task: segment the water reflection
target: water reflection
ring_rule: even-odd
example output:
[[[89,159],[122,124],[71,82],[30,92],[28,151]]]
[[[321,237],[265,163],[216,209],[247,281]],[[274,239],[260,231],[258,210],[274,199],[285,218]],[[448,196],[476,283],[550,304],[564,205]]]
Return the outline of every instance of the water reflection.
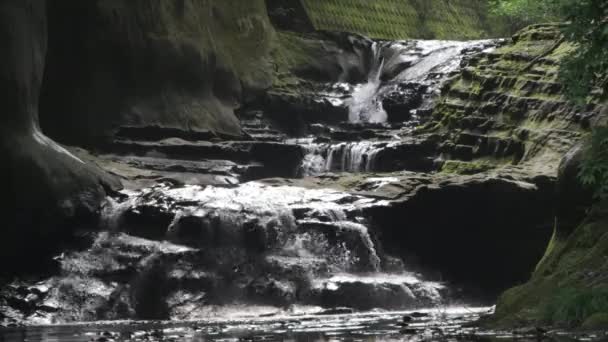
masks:
[[[465,308],[461,307],[428,310],[417,312],[374,312],[355,314],[283,316],[247,318],[201,322],[106,322],[85,324],[20,328],[11,328],[0,331],[0,341],[177,341],[291,341],[295,342],[332,341],[481,341],[589,341],[607,341],[607,332],[576,336],[556,333],[545,336],[480,331],[465,325],[488,312],[488,308]]]

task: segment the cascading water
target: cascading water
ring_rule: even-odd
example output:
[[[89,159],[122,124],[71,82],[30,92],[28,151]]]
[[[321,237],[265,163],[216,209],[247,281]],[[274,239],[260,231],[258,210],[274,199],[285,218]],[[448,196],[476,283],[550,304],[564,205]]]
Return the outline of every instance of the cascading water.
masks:
[[[306,152],[304,159],[300,167],[300,176],[311,176],[318,175],[325,172],[369,172],[374,171],[374,164],[376,155],[387,145],[384,142],[362,141],[360,142],[348,142],[333,144],[324,144],[310,143],[303,146]]]
[[[479,51],[493,48],[497,42],[488,40],[460,42],[456,41],[437,41],[413,40],[411,41],[387,42],[374,42],[371,47],[370,71],[366,83],[358,85],[354,90],[348,103],[349,109],[349,121],[355,123],[359,122],[382,123],[387,122],[388,116],[382,104],[384,98],[389,92],[394,91],[399,84],[417,83],[425,85],[428,92],[432,93],[437,91],[450,74],[458,69],[464,57],[472,51]]]
[[[173,319],[201,319],[212,313],[210,307],[223,308],[236,305],[269,305],[276,308],[296,305],[332,308],[346,306],[362,310],[377,308],[394,309],[415,308],[439,303],[442,299],[443,285],[422,280],[420,276],[406,271],[401,263],[382,253],[377,241],[362,215],[363,211],[380,203],[373,199],[327,189],[309,189],[292,186],[275,186],[252,182],[235,187],[193,186],[176,187],[161,185],[137,191],[125,192],[125,197],[105,210],[106,220],[114,224],[112,233],[101,233],[91,249],[66,255],[63,260],[63,281],[68,278],[70,286],[58,287],[47,299],[50,303],[77,291],[96,291],[126,307],[133,305],[128,298],[135,298],[134,310],[141,316],[155,317],[148,312],[167,312]],[[129,275],[129,267],[139,268],[130,284],[118,284]],[[138,305],[137,298],[146,298],[146,302]],[[84,310],[96,310],[92,306]]]
[[[371,47],[371,70],[368,76],[367,82],[356,87],[353,92],[349,105],[349,121],[354,123],[361,122],[382,123],[387,121],[387,114],[382,107],[382,104],[377,97],[377,93],[381,83],[380,77],[381,77],[384,65],[384,57],[382,54],[382,48],[378,42],[374,42]]]
[[[412,40],[393,42],[373,42],[370,47],[369,71],[366,83],[360,84],[352,88],[333,86],[352,93],[346,102],[349,112],[349,122],[360,129],[372,128],[383,131],[380,136],[372,139],[347,142],[332,142],[316,143],[314,137],[307,140],[297,139],[290,141],[302,146],[306,153],[300,167],[299,175],[304,176],[313,176],[328,172],[376,172],[375,158],[383,149],[400,140],[399,135],[407,134],[408,130],[419,123],[420,118],[416,113],[432,108],[434,100],[439,94],[439,90],[450,75],[459,70],[464,59],[474,53],[495,48],[497,41],[488,40],[459,42],[455,41]],[[382,104],[386,99],[395,97],[408,105],[397,108],[397,117],[404,117],[407,122],[400,122],[403,130],[387,134],[392,129],[390,125],[376,125],[385,123],[393,113],[388,113]],[[399,111],[410,111],[403,114]]]

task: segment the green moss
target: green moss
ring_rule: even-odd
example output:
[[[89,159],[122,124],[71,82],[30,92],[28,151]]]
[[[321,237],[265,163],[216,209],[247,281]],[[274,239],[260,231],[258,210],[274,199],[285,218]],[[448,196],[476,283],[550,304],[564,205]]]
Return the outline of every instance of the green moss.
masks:
[[[433,39],[476,39],[491,36],[503,36],[507,35],[503,25],[486,20],[487,4],[484,0],[452,0],[448,2],[440,0],[301,0],[315,28],[323,30],[355,32],[375,38],[394,39],[419,38]]]
[[[491,169],[494,167],[491,163],[485,162],[466,162],[453,160],[449,160],[444,163],[442,167],[441,172],[454,174],[469,175],[480,173]]]

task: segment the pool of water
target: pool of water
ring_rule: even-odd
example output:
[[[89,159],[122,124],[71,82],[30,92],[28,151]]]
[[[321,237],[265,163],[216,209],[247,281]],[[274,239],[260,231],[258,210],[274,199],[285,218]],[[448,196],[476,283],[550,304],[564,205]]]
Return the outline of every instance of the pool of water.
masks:
[[[608,333],[584,334],[575,335],[557,332],[552,332],[543,337],[532,332],[494,332],[482,331],[467,325],[488,312],[489,308],[450,307],[412,312],[383,312],[349,313],[344,314],[327,312],[307,313],[283,313],[256,315],[255,310],[235,312],[223,310],[220,316],[205,321],[177,322],[130,321],[85,323],[70,325],[36,326],[7,328],[0,330],[0,341],[176,341],[292,341],[296,342],[323,341],[538,341],[542,340],[557,341],[608,341]]]

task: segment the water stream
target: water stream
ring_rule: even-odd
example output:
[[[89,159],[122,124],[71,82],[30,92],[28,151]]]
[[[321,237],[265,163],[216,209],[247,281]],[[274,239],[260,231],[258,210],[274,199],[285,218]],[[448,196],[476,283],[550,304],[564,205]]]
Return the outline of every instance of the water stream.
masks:
[[[354,123],[359,122],[382,123],[386,122],[389,116],[383,107],[382,103],[385,97],[396,91],[396,87],[401,84],[416,84],[425,85],[427,95],[437,95],[438,90],[454,71],[458,71],[462,61],[473,53],[494,48],[497,42],[488,40],[476,41],[450,41],[413,40],[407,41],[373,42],[371,49],[370,73],[366,82],[355,87],[348,105],[349,109],[349,120]]]

